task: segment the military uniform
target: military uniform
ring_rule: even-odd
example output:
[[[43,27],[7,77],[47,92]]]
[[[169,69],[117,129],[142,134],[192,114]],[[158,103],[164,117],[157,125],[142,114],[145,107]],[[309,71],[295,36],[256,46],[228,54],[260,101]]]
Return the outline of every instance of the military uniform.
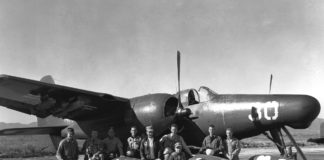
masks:
[[[207,149],[212,149],[214,152],[213,156],[221,156],[222,153],[224,149],[223,143],[221,137],[214,135],[211,136],[209,135],[205,137],[203,141],[202,146],[199,152],[202,153]]]
[[[184,152],[176,153],[178,152],[174,152],[170,155],[169,160],[186,160],[186,157]]]
[[[128,145],[127,149],[128,151],[132,151],[134,155],[133,156],[133,157],[138,158],[140,158],[140,145],[142,138],[140,136],[136,136],[134,137],[130,137],[127,139]]]
[[[119,138],[115,137],[109,138],[111,137],[108,137],[106,138],[102,141],[104,150],[103,148],[104,155],[102,155],[106,158],[107,157],[113,158],[117,157],[121,155],[124,155],[123,150],[123,145]]]
[[[186,160],[186,158],[185,154],[182,150],[182,146],[180,142],[176,142],[174,146],[175,146],[174,149],[175,147],[175,152],[173,152],[170,156],[168,160]]]
[[[57,151],[56,156],[58,160],[78,160],[78,157],[79,153],[77,141],[73,138],[73,139],[66,138],[62,140],[61,141],[58,147]]]
[[[142,160],[152,160],[157,159],[161,157],[161,153],[158,142],[157,142],[152,138],[145,137],[141,142],[140,149],[140,156]]]
[[[102,152],[103,147],[102,145],[102,141],[100,139],[96,138],[90,138],[86,140],[83,145],[82,152],[86,154],[85,155],[84,160],[89,160],[87,159],[95,158],[99,159],[99,154],[101,150]],[[95,157],[92,157],[94,156],[95,154]]]
[[[230,160],[239,160],[239,156],[238,156],[240,152],[241,148],[241,144],[239,140],[235,138],[231,138],[233,139],[225,139],[224,142],[223,141],[225,155],[232,155],[233,158]]]
[[[170,136],[172,135],[170,134],[166,134],[168,135],[164,135],[160,140],[161,145],[165,150],[165,148],[169,148],[173,151],[174,151],[174,147],[175,143],[180,142],[183,147],[184,150],[190,155],[191,155],[191,151],[190,151],[182,137],[179,135]]]

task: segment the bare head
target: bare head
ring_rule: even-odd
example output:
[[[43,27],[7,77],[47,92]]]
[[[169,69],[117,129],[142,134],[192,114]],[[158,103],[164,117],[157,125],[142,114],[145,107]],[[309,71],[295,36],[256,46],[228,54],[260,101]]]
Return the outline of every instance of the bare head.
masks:
[[[74,129],[72,128],[68,128],[67,131],[67,138],[69,139],[73,139],[75,132],[74,134]]]
[[[231,139],[233,135],[233,132],[231,128],[227,128],[226,130],[226,134],[227,138]]]
[[[154,132],[153,127],[151,126],[147,126],[146,129],[146,133],[149,138],[153,138]]]
[[[173,134],[177,134],[178,130],[178,126],[176,124],[172,124],[170,130],[172,135]]]
[[[131,136],[135,137],[137,133],[137,127],[136,126],[132,126],[130,131],[131,135]]]
[[[209,125],[208,132],[209,132],[209,136],[210,136],[214,135],[215,131],[215,126],[213,125]]]
[[[115,136],[115,132],[113,127],[110,127],[108,131],[108,136],[110,137],[114,137]]]
[[[94,130],[92,130],[91,135],[92,138],[97,138],[98,136],[98,131]]]

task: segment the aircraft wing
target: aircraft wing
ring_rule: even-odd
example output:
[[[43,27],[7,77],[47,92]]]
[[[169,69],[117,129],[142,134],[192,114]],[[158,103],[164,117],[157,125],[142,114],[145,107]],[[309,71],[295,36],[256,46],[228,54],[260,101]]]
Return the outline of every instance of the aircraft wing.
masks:
[[[20,128],[13,128],[0,130],[0,136],[15,135],[27,135],[44,134],[57,135],[61,135],[61,130],[67,127],[68,126],[54,126],[50,127],[38,127]]]
[[[27,79],[6,75],[0,75],[0,105],[23,113],[35,115],[42,118],[52,115],[56,117],[77,120],[101,119],[107,117],[122,117],[126,109],[131,109],[129,99],[114,96],[107,94],[94,92],[58,85]]]

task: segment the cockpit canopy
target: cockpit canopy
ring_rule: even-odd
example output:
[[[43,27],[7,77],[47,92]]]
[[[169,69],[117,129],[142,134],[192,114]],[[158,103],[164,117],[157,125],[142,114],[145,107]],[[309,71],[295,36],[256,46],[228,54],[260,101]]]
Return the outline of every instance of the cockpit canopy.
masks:
[[[193,89],[188,89],[180,91],[180,94],[181,102],[183,106],[188,106],[196,104],[202,102],[208,101],[212,99],[216,96],[217,96],[217,93],[208,88],[209,87],[201,86],[197,92],[197,90],[192,88]],[[178,93],[174,96],[178,98],[178,95],[179,93]]]
[[[209,88],[204,86],[201,86],[198,91],[200,97],[200,101],[203,102],[208,101],[212,99],[218,95],[219,94]]]

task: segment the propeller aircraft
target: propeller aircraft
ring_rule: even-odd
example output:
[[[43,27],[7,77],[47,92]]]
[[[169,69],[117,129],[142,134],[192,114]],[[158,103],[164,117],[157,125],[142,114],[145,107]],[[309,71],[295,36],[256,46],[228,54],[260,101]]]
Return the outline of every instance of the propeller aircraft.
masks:
[[[155,131],[156,136],[159,137],[168,132],[168,128],[172,123],[176,123],[181,129],[180,135],[182,135],[187,144],[193,146],[200,146],[203,139],[208,133],[208,126],[211,124],[215,125],[216,135],[224,137],[226,128],[232,128],[235,137],[241,139],[258,135],[263,134],[273,141],[282,155],[286,154],[286,148],[282,133],[283,130],[293,143],[304,160],[306,158],[287,129],[286,125],[295,129],[306,129],[318,115],[320,111],[320,105],[317,99],[308,95],[258,94],[219,94],[215,92],[207,87],[203,86],[198,89],[192,89],[180,90],[180,52],[178,51],[177,57],[178,79],[178,94],[160,93],[150,94],[132,98],[124,98],[104,93],[90,91],[54,84],[54,79],[50,76],[45,76],[39,81],[32,80],[14,76],[4,75],[0,75],[0,105],[24,113],[34,115],[38,117],[38,127],[28,128],[16,128],[1,130],[0,135],[17,135],[40,134],[49,134],[54,145],[57,146],[61,138],[66,132],[66,127],[72,127],[76,129],[76,138],[85,138],[90,135],[92,130],[98,130],[102,139],[106,134],[110,125],[114,126],[117,134],[122,140],[128,138],[130,126],[137,126],[140,131],[144,132],[145,126],[152,125]]]

